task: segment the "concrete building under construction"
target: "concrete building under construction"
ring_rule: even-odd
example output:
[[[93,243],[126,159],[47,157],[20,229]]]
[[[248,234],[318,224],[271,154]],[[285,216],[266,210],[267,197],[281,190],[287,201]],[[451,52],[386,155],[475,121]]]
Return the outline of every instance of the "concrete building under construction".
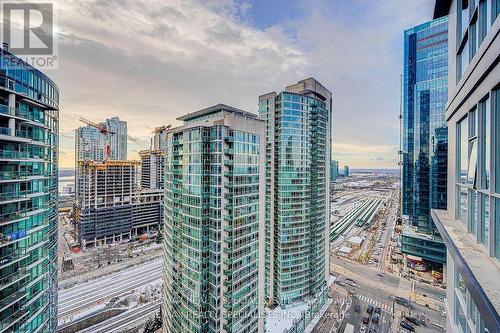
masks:
[[[141,159],[141,169],[140,182],[141,188],[148,189],[163,189],[164,173],[163,169],[164,167],[164,152],[161,150],[144,150],[138,152]]]
[[[138,236],[158,229],[163,220],[162,207],[162,189],[142,189],[139,185],[140,173],[140,161],[123,161],[109,160],[104,162],[88,161],[78,161],[78,173],[76,179],[78,191],[74,205],[75,225],[75,232],[78,240],[82,246],[92,246],[120,241],[127,239],[133,239]]]

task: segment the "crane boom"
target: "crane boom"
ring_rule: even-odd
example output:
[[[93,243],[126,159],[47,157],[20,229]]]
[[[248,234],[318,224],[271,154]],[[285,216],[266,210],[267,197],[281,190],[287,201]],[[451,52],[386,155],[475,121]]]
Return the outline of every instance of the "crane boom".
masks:
[[[109,140],[109,136],[116,133],[112,131],[108,130],[106,126],[101,124],[96,123],[89,120],[81,117],[79,120],[84,123],[99,130],[101,134],[105,135],[106,139],[106,145],[105,149],[106,157],[105,161],[109,160],[111,150]]]
[[[108,130],[106,126],[101,124],[96,123],[89,120],[81,117],[79,120],[84,123],[99,130],[101,133],[106,135],[109,134],[115,134],[115,132]]]
[[[165,127],[165,125],[157,127],[156,127],[152,133],[159,133],[165,131],[163,130],[167,130],[171,128],[173,126],[170,124],[166,125]]]

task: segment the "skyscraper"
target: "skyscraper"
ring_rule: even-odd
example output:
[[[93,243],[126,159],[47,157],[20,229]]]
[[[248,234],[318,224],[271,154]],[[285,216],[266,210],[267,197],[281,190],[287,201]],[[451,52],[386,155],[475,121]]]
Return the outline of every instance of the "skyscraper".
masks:
[[[57,324],[57,237],[58,165],[59,89],[45,74],[9,53],[5,45],[0,54],[0,247],[0,332],[55,332]]]
[[[334,160],[331,160],[330,167],[330,181],[332,182],[336,181],[339,176],[338,161]]]
[[[263,282],[264,274],[264,237],[265,129],[264,122],[258,119],[256,115],[225,105],[219,104],[178,118],[184,125],[168,130],[167,135],[165,160],[164,239],[163,331],[170,333],[226,332],[231,333],[264,332]]]
[[[143,150],[138,152],[141,159],[141,170],[140,183],[142,188],[149,189],[163,189],[164,183],[164,179],[163,175],[164,171],[164,152],[160,150]]]
[[[118,117],[113,117],[100,123],[100,125],[104,126],[115,134],[104,135],[97,128],[89,126],[79,128],[75,130],[75,148],[76,152],[75,157],[75,164],[78,165],[78,161],[104,161],[106,158],[106,147],[109,143],[110,151],[109,160],[127,160],[127,124],[125,121],[121,121]]]
[[[346,164],[344,167],[344,177],[349,177],[349,168]]]
[[[106,126],[106,128],[115,133],[109,136],[110,152],[110,160],[127,160],[127,139],[128,135],[127,126],[127,122],[121,120],[117,117],[113,117],[108,119],[101,123],[101,124]]]
[[[447,182],[448,196],[447,207],[432,210],[432,218],[444,240],[447,250],[446,271],[447,285],[446,308],[446,331],[451,333],[474,332],[500,332],[500,326],[500,179],[500,66],[498,62],[500,46],[500,2],[495,0],[469,1],[449,1],[439,0],[435,2],[434,18],[449,15],[449,29],[448,48],[449,52],[448,99],[446,106],[446,118],[449,138],[448,155],[448,175]]]
[[[404,32],[403,115],[403,169],[402,182],[403,214],[408,216],[410,224],[403,227],[402,252],[417,260],[423,260],[439,264],[445,262],[445,247],[430,217],[430,208],[444,208],[446,204],[447,131],[444,114],[447,97],[448,67],[448,18],[444,17],[417,26]]]
[[[281,305],[293,303],[318,295],[326,285],[326,280],[329,275],[329,206],[330,146],[332,110],[332,93],[313,78],[308,78],[288,87],[280,93],[272,92],[259,97],[259,115],[266,123],[266,253],[265,270],[266,298],[269,305]]]

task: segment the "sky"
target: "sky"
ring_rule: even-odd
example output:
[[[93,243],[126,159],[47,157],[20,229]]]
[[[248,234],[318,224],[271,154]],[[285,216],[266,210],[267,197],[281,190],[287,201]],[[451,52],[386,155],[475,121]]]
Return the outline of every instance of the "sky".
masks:
[[[398,119],[403,50],[403,31],[431,19],[434,0],[403,1],[399,0],[276,0],[272,1],[214,0],[57,0],[55,4],[58,68],[45,71],[60,88],[60,130],[61,138],[60,167],[74,167],[74,130],[83,124],[77,120],[82,117],[98,122],[108,117],[117,116],[128,122],[129,159],[137,159],[139,150],[148,149],[153,128],[163,124],[181,125],[176,117],[222,102],[257,114],[258,96],[267,92],[283,90],[286,86],[308,77],[314,77],[333,93],[333,158],[352,168],[397,168],[400,123]]]

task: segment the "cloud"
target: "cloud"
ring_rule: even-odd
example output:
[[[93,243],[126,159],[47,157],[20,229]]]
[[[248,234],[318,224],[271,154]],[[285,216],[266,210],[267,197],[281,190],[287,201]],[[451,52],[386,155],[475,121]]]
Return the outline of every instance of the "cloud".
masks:
[[[56,4],[59,41],[59,70],[48,73],[58,84],[61,90],[60,132],[69,133],[79,126],[77,119],[81,116],[97,120],[117,115],[128,122],[131,158],[137,157],[133,151],[148,148],[152,129],[162,124],[179,124],[175,119],[183,114],[221,102],[256,112],[258,95],[280,89],[305,77],[314,76],[334,93],[334,128],[335,152],[350,160],[366,161],[382,154],[387,161],[396,156],[392,147],[398,143],[399,74],[401,70],[402,30],[430,18],[432,8],[430,0],[410,3],[393,0],[370,2],[357,0],[348,2],[319,0],[298,1],[296,5],[301,14],[292,21],[269,9],[266,13],[277,16],[275,24],[262,29],[251,26],[251,15],[260,2],[221,0],[197,1],[193,0],[58,0]],[[69,149],[75,140],[64,134],[61,138],[62,149]],[[69,158],[60,163],[74,163]],[[377,154],[376,149],[386,149]]]

